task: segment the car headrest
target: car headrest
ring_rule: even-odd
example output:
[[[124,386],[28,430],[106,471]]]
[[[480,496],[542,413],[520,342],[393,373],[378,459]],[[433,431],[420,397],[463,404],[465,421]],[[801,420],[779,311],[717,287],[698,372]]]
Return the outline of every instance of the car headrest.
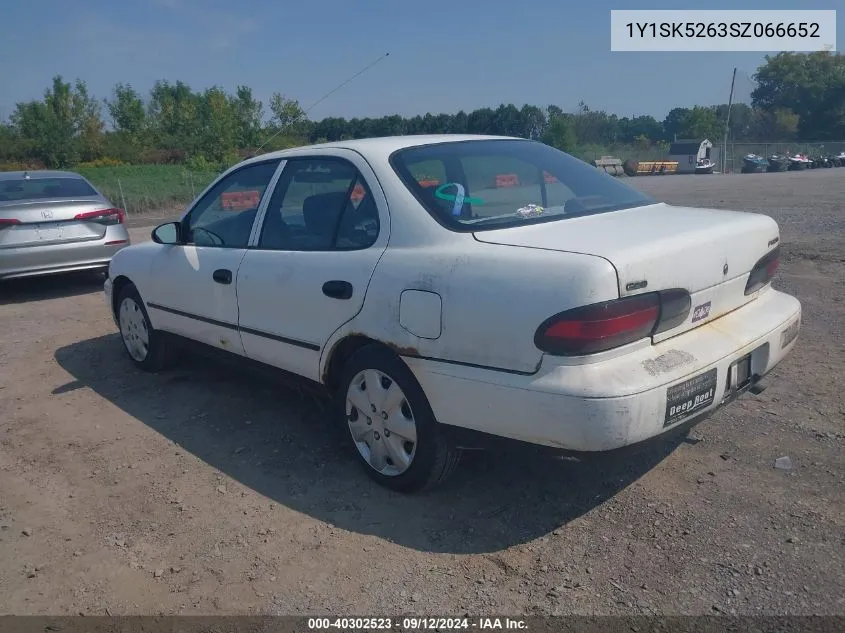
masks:
[[[306,227],[309,232],[316,235],[333,235],[339,216],[344,209],[348,200],[347,192],[341,191],[314,195],[305,199],[303,203],[303,219]]]

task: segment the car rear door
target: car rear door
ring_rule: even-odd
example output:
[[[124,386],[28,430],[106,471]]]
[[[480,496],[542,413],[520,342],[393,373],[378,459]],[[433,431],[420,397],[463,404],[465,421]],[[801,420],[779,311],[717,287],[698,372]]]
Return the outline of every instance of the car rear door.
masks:
[[[238,312],[235,284],[238,268],[247,250],[259,208],[280,164],[280,158],[247,164],[225,174],[204,193],[181,221],[182,244],[161,245],[152,260],[151,281],[148,288],[140,289],[148,308],[154,327],[190,338],[217,348],[243,355],[244,349],[237,330]]]
[[[361,310],[369,281],[386,246],[389,232],[389,220],[385,198],[371,169],[359,154],[337,150],[335,155],[290,159],[286,163],[263,215],[261,229],[238,269],[237,288],[240,332],[246,354],[251,358],[312,379],[318,380],[321,351],[332,334]]]

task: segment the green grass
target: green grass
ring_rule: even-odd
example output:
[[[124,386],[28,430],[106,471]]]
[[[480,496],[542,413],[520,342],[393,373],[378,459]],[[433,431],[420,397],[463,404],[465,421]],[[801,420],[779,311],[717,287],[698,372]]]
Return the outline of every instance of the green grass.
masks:
[[[181,165],[141,165],[137,166],[123,166],[78,168],[74,170],[84,176],[116,205],[125,206],[129,214],[142,213],[186,205],[198,194],[217,176],[217,172],[203,172],[191,171]]]

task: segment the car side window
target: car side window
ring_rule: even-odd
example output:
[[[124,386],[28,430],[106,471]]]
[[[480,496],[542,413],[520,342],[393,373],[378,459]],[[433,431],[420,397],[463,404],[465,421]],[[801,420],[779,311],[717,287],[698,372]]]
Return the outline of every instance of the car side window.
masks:
[[[266,190],[281,160],[272,160],[248,165],[230,174],[218,182],[193,208],[184,221],[184,229],[185,243],[200,246],[212,246],[228,248],[246,248],[257,211]]]
[[[343,159],[321,158],[317,159],[294,159],[288,161],[268,205],[258,245],[259,249],[302,251],[327,250],[356,250],[369,247],[376,241],[379,231],[378,210],[371,191],[363,177],[354,165]]]

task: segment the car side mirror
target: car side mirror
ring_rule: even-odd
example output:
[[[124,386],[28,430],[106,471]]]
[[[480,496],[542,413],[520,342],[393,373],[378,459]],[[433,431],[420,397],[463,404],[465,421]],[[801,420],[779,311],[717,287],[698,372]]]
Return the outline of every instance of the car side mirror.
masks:
[[[181,243],[181,223],[177,222],[170,222],[158,226],[151,232],[151,237],[154,242],[159,244],[176,245]]]

